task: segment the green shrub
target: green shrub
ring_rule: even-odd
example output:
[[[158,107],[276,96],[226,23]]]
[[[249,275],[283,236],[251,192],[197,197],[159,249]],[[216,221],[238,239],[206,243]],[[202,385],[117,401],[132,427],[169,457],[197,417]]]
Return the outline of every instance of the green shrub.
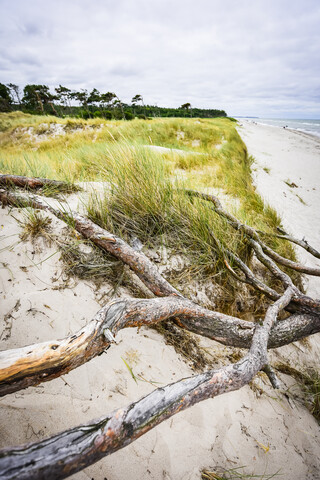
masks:
[[[107,110],[103,112],[103,115],[105,119],[110,120],[112,119],[112,112],[109,110]]]
[[[128,120],[133,120],[134,118],[133,112],[132,114],[130,111],[125,111],[125,119]]]

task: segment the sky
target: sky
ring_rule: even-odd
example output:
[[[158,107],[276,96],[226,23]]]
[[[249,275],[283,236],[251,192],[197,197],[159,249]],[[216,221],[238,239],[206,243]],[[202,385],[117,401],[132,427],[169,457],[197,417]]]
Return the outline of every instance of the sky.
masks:
[[[0,83],[16,83],[22,87],[28,83],[45,84],[53,88],[60,84],[76,90],[97,88],[101,92],[113,91],[127,104],[135,94],[141,94],[146,104],[177,107],[189,101],[194,107],[224,109],[229,115],[289,118],[320,118],[320,0],[79,0],[0,0]]]

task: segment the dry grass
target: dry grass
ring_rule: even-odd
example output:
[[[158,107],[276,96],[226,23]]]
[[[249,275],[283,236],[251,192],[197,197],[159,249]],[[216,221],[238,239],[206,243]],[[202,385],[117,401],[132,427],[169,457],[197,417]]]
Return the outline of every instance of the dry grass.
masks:
[[[251,479],[270,480],[278,476],[283,476],[278,472],[271,474],[261,474],[263,475],[255,474],[250,474],[244,472],[249,468],[241,466],[242,467],[238,467],[229,469],[225,469],[221,467],[217,467],[213,470],[204,469],[202,472],[201,477],[202,480],[226,480]]]
[[[306,369],[303,371],[297,369],[287,364],[283,363],[278,363],[274,365],[274,368],[280,372],[288,375],[293,377],[299,384],[302,390],[304,398],[304,402],[306,406],[310,411],[315,418],[320,422],[320,375],[318,371],[313,368]]]
[[[110,282],[115,283],[120,269],[122,269],[122,263],[118,261],[113,257],[102,251],[99,248],[87,243],[74,240],[69,240],[68,242],[60,243],[59,248],[61,252],[60,260],[63,262],[64,270],[67,275],[83,279],[88,279],[94,281],[99,284],[103,282]]]
[[[23,210],[24,219],[20,223],[22,228],[22,232],[20,238],[24,241],[30,238],[33,239],[37,237],[42,236],[48,238],[48,232],[50,232],[50,226],[52,221],[49,217],[38,211],[30,208]]]

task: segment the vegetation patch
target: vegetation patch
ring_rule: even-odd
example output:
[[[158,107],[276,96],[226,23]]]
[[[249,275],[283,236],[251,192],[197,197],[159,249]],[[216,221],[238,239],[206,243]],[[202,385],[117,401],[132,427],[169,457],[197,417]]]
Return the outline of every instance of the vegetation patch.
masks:
[[[89,279],[101,285],[102,281],[115,282],[121,269],[122,272],[122,263],[118,261],[113,257],[100,250],[99,248],[87,243],[74,240],[67,243],[60,244],[59,246],[61,253],[60,260],[63,262],[65,271],[68,276],[73,276],[82,279]]]
[[[265,474],[267,473],[261,475],[257,474],[251,474],[245,473],[246,467],[243,466],[227,469],[220,467],[216,467],[213,469],[206,469],[202,470],[201,477],[202,480],[229,480],[248,479],[248,480],[252,479],[269,480],[274,478],[278,476],[282,477],[281,473],[277,472],[273,474]]]
[[[22,228],[22,232],[20,238],[24,241],[30,238],[33,239],[40,236],[45,236],[43,237],[48,238],[48,234],[51,230],[50,226],[52,221],[49,217],[45,215],[40,211],[29,208],[23,210],[24,219],[19,222]]]
[[[201,199],[192,198],[185,194],[185,189],[194,189],[208,193],[212,191],[228,201],[228,209],[243,222],[265,232],[264,241],[281,255],[294,259],[294,251],[291,245],[273,235],[281,225],[280,219],[274,210],[264,203],[255,190],[251,180],[252,158],[248,156],[246,148],[235,128],[235,122],[226,118],[205,119],[187,118],[157,118],[143,121],[136,119],[131,121],[98,119],[77,119],[30,115],[14,112],[0,115],[2,155],[0,161],[0,172],[47,178],[66,182],[73,191],[75,182],[88,181],[103,182],[110,186],[102,197],[96,193],[89,199],[87,207],[90,218],[103,227],[132,243],[136,238],[141,242],[146,253],[163,245],[174,253],[187,259],[183,273],[187,277],[194,277],[200,281],[205,276],[229,291],[230,300],[223,306],[224,310],[230,309],[238,287],[230,279],[225,267],[224,248],[231,250],[244,261],[250,261],[252,253],[241,231],[236,231],[222,218],[217,215],[210,204]],[[64,135],[52,136],[39,144],[22,135],[17,139],[14,132],[22,128],[41,132],[49,126],[58,123],[64,126]],[[174,283],[181,280],[181,272],[173,272],[170,277]],[[48,195],[56,195],[55,189],[47,187],[41,192]],[[161,146],[171,150],[160,152],[145,146]],[[237,272],[237,266],[230,261],[232,267]],[[296,282],[300,275],[293,274]],[[263,304],[258,297],[258,304]]]
[[[304,396],[304,402],[305,404],[312,414],[318,421],[320,424],[320,376],[319,372],[315,368],[311,368],[301,371],[285,363],[278,363],[274,365],[275,369],[282,373],[289,375],[296,379],[302,389]]]

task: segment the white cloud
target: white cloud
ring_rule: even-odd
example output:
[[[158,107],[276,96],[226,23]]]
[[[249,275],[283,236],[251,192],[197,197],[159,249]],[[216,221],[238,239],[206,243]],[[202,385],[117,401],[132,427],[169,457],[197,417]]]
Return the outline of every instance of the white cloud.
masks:
[[[90,0],[54,0],[0,0],[0,41],[2,48],[0,55],[1,76],[0,81],[4,83],[45,83],[53,87],[62,84],[75,89],[96,87],[102,91],[115,91],[125,102],[138,93],[143,95],[146,103],[177,106],[187,101],[198,107],[224,108],[231,115],[320,116],[319,85],[320,64],[319,60],[320,42],[320,3],[316,0],[295,1],[281,0],[200,0],[196,2],[187,0]]]

